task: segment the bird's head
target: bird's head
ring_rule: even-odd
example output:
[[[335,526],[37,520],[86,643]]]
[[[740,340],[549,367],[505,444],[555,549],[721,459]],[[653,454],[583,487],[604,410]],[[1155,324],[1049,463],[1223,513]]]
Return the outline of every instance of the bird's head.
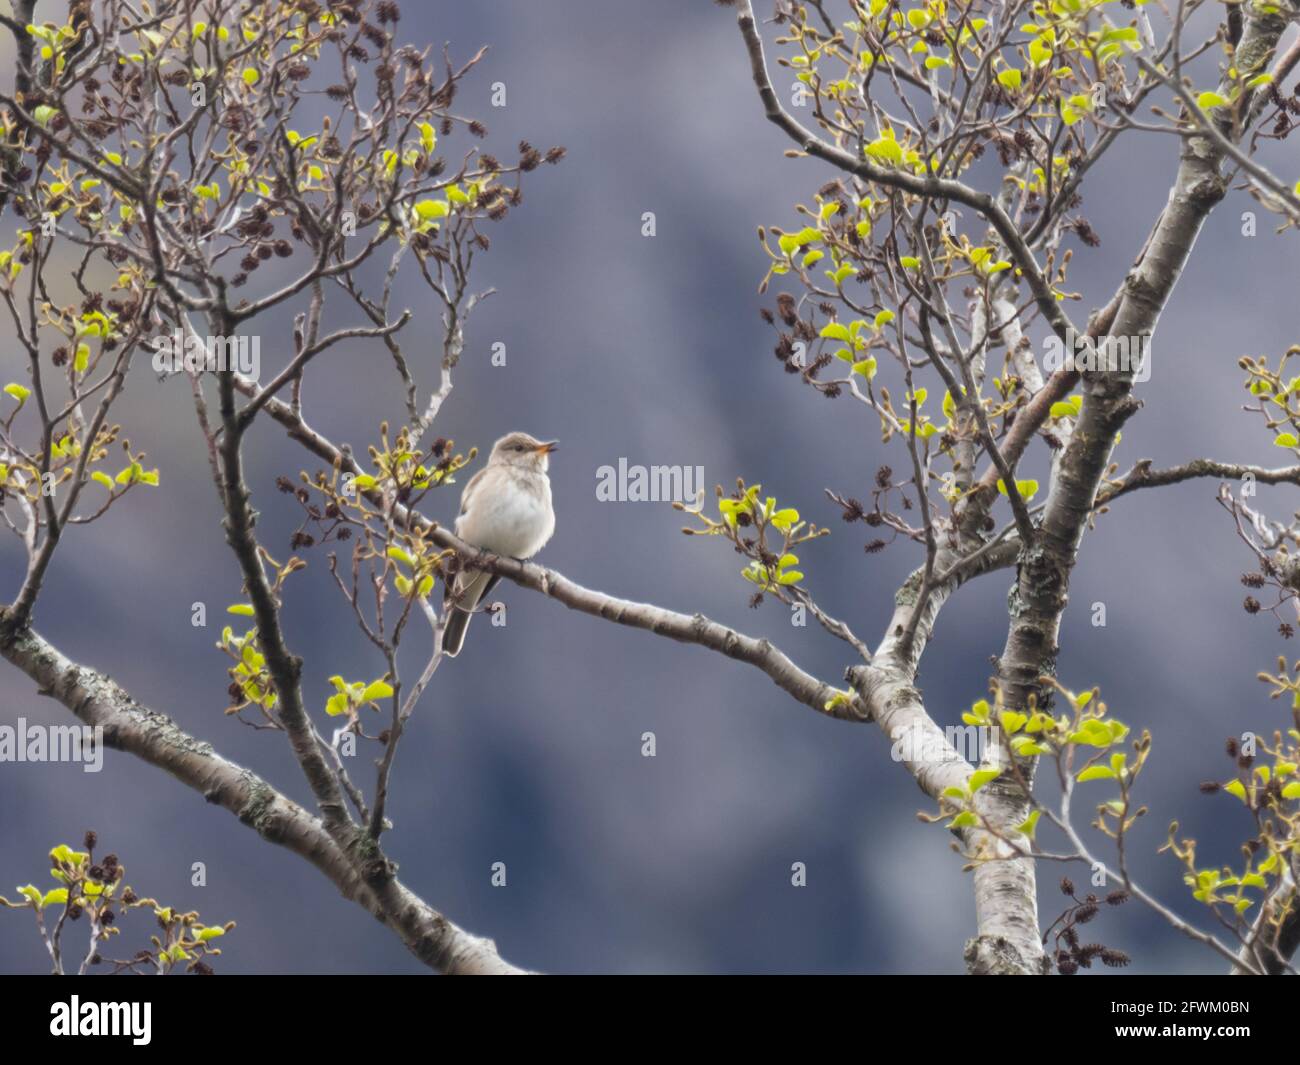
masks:
[[[524,432],[513,432],[495,442],[489,460],[489,464],[508,465],[543,472],[547,471],[549,455],[558,448],[558,441],[540,441]]]

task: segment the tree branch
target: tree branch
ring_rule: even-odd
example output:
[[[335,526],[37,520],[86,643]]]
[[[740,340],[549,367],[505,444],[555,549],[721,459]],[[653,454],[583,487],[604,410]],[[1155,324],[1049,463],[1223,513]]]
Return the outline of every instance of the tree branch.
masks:
[[[1214,478],[1240,480],[1250,477],[1260,484],[1287,484],[1300,485],[1300,466],[1269,468],[1204,459],[1193,460],[1179,466],[1160,470],[1151,470],[1152,459],[1138,460],[1124,476],[1107,484],[1099,490],[1093,508],[1101,507],[1122,496],[1139,489],[1164,486],[1198,478]]]
[[[344,897],[363,907],[394,933],[425,964],[447,974],[502,974],[523,972],[502,959],[491,940],[477,937],[454,924],[393,878],[373,887],[365,881],[319,820],[250,771],[218,755],[210,745],[184,732],[168,717],[142,706],[107,676],[74,662],[31,628],[14,629],[9,612],[0,613],[0,653],[38,685],[38,691],[57,700],[87,726],[103,728],[104,746],[129,753],[164,771],[211,802],[226,809],[263,838],[307,860],[333,883]]]

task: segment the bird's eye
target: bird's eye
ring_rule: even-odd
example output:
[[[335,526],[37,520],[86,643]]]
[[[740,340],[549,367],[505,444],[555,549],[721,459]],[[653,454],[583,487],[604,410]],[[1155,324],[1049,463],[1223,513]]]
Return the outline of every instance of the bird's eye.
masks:
[[[513,445],[513,450],[518,451],[523,451],[523,446],[519,444]]]

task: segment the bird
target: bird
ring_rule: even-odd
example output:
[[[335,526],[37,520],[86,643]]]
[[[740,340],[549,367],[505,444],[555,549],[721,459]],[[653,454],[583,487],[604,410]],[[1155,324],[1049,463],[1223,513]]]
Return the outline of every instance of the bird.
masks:
[[[525,561],[538,553],[552,537],[556,525],[548,474],[549,456],[558,449],[558,441],[539,441],[525,432],[512,432],[495,441],[486,465],[469,480],[462,493],[460,511],[455,524],[456,535],[469,544],[496,555]],[[441,649],[447,657],[455,658],[462,648],[468,624],[477,607],[498,583],[499,575],[463,568],[447,586],[444,604],[446,623]]]

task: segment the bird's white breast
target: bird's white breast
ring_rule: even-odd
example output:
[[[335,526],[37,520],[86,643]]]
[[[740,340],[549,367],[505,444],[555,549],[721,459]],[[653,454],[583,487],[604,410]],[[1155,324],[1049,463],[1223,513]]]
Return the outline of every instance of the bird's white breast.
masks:
[[[502,476],[493,483],[487,476],[475,489],[466,512],[459,517],[456,524],[457,535],[468,542],[498,555],[517,558],[530,558],[540,550],[553,534],[555,524],[549,481],[544,475],[520,476],[511,471],[502,471]]]

